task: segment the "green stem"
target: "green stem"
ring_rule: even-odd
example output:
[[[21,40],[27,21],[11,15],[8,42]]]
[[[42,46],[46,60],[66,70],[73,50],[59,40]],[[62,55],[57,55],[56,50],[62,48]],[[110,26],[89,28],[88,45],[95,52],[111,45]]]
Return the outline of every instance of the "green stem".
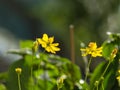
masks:
[[[18,74],[18,84],[19,90],[21,90],[20,78],[20,74]]]
[[[33,74],[32,76],[33,72],[33,61],[34,53],[32,54],[31,67],[31,76],[32,86],[31,90],[33,90],[33,84],[34,86],[33,81],[34,83],[33,78]]]
[[[111,61],[110,60],[106,67],[104,71],[98,81],[100,82],[100,81],[104,76],[107,70],[110,65]],[[102,82],[102,89],[104,90],[103,81]],[[99,84],[98,83],[98,85],[99,85]]]
[[[97,90],[98,90],[98,84],[97,86]]]
[[[38,71],[36,83],[39,88],[39,83],[38,82],[39,80],[38,75],[39,77],[38,73],[39,75],[39,71],[41,63],[41,61],[38,65]]]
[[[85,81],[86,81],[89,74],[89,69],[92,59],[92,57],[90,57],[90,59],[86,68],[86,70]]]
[[[45,89],[44,90],[47,90],[47,88],[48,86],[47,86],[47,79],[46,79],[46,69],[44,70],[44,85],[45,85]],[[45,67],[46,68],[46,67]]]
[[[58,89],[56,90],[59,90],[59,86]]]
[[[33,72],[33,65],[34,53],[32,55],[31,66],[31,78],[33,78],[33,74],[32,76]]]
[[[31,65],[31,80],[32,78],[32,73],[33,67]]]
[[[103,81],[102,83],[102,90],[104,90]]]
[[[110,60],[109,62],[102,75],[100,76],[103,77],[107,70],[111,62]]]

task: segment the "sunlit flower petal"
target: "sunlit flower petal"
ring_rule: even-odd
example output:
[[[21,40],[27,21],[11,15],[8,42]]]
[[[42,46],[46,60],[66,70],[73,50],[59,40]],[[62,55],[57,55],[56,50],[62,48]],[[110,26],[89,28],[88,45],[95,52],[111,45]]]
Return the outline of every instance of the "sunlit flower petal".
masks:
[[[58,46],[60,44],[58,43],[53,43],[52,46]]]
[[[56,51],[60,51],[60,48],[56,47],[51,45],[51,49]]]
[[[89,46],[90,49],[95,50],[97,47],[96,43],[92,42],[90,42],[88,46]]]
[[[44,42],[41,38],[37,38],[37,42],[40,44],[42,44]]]
[[[54,37],[50,37],[49,39],[49,43],[53,43],[54,39]]]
[[[46,42],[48,42],[48,35],[47,34],[43,34],[42,40]]]

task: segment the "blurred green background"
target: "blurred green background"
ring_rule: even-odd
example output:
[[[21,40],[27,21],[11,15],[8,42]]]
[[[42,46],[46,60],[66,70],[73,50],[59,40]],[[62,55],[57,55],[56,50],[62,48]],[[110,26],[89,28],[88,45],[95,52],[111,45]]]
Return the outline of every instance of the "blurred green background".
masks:
[[[7,70],[8,67],[10,63],[20,57],[18,56],[9,55],[6,53],[8,49],[15,49],[19,48],[19,41],[22,40],[27,40],[29,39],[34,40],[38,37],[42,37],[42,33],[46,33],[50,36],[55,36],[55,42],[59,42],[60,44],[61,51],[57,54],[63,57],[69,58],[70,60],[70,31],[69,27],[71,24],[74,25],[74,29],[75,49],[75,57],[76,63],[82,67],[83,63],[81,58],[81,54],[79,49],[80,47],[80,43],[81,41],[87,44],[91,41],[97,42],[99,46],[103,41],[107,39],[106,31],[107,32],[109,31],[114,33],[119,32],[120,26],[120,0],[0,0],[0,63],[0,72]]]

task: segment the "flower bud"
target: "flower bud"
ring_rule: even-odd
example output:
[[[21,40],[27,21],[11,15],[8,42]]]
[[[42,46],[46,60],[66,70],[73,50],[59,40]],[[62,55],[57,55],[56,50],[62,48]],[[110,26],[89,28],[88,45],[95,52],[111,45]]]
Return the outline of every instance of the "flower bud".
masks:
[[[15,68],[15,70],[17,74],[21,74],[22,70],[22,69],[18,67],[19,68]]]

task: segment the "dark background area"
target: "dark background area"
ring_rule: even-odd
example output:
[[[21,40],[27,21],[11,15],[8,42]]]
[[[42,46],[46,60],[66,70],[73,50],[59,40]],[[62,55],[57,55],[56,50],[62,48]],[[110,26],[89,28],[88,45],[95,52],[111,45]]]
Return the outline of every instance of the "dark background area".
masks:
[[[75,49],[75,53],[76,63],[82,67],[83,67],[83,64],[80,51],[80,41],[82,41],[87,44],[91,41],[97,42],[98,46],[102,44],[103,41],[107,39],[106,31],[107,32],[109,31],[114,33],[118,33],[120,28],[120,0],[0,0],[0,63],[0,70],[1,72],[7,70],[7,69],[11,62],[15,61],[19,56],[12,55],[6,54],[7,50],[12,49],[19,48],[19,41],[22,40],[34,40],[38,37],[42,37],[42,33],[46,33],[50,36],[55,36],[55,42],[59,42],[60,44],[61,51],[57,53],[59,55],[70,59],[70,34],[69,27],[71,24],[74,25],[74,31]],[[100,61],[96,61],[95,60],[94,65],[99,62]]]

